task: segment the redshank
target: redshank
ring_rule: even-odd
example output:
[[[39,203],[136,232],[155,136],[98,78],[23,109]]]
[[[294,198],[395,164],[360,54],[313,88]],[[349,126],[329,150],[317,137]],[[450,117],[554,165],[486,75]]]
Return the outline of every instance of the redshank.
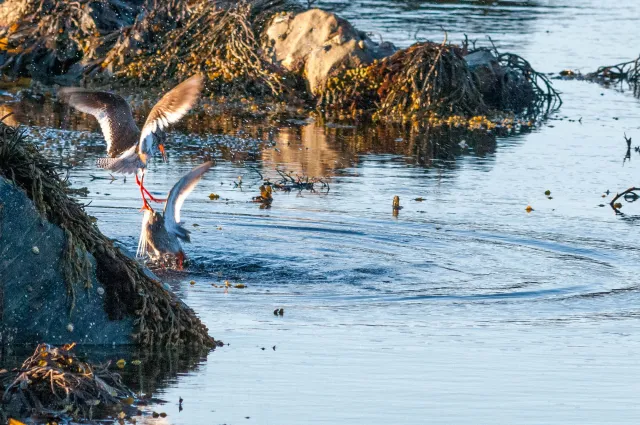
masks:
[[[96,162],[99,167],[119,173],[136,174],[136,182],[140,187],[144,208],[149,208],[145,193],[152,201],[163,202],[151,195],[143,185],[148,158],[155,153],[156,146],[166,161],[164,146],[159,140],[163,132],[169,125],[178,121],[191,109],[199,97],[203,83],[203,75],[197,74],[181,83],[163,96],[151,110],[141,132],[137,126],[129,104],[119,95],[107,92],[89,90],[81,88],[63,88],[58,91],[60,98],[82,112],[93,115],[98,121],[107,144],[107,151],[110,158],[101,158]]]
[[[163,213],[157,212],[147,205],[144,210],[141,233],[138,246],[137,255],[141,256],[148,254],[153,259],[159,259],[171,254],[176,257],[178,269],[182,269],[185,256],[180,241],[190,242],[190,232],[181,226],[180,214],[181,208],[185,200],[205,173],[211,168],[213,162],[207,162],[194,168],[177,182],[170,191],[165,204]]]

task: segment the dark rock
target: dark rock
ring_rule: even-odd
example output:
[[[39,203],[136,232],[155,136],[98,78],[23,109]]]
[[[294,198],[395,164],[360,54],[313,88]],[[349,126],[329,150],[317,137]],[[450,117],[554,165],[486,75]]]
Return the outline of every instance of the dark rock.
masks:
[[[536,97],[531,84],[520,71],[506,66],[502,66],[498,59],[491,51],[484,49],[480,49],[465,56],[465,60],[469,69],[476,75],[478,88],[482,94],[486,104],[494,108],[502,110],[509,110],[515,112],[520,112],[534,101]]]
[[[45,342],[55,344],[67,343],[73,341],[85,344],[131,344],[130,335],[133,331],[133,321],[130,317],[117,321],[109,320],[104,308],[105,291],[95,276],[95,259],[90,253],[84,252],[92,266],[92,287],[86,288],[81,284],[74,285],[75,305],[71,311],[72,300],[61,269],[63,250],[65,246],[64,230],[43,219],[22,189],[0,176],[0,307],[1,317],[0,330],[2,343],[22,343]]]

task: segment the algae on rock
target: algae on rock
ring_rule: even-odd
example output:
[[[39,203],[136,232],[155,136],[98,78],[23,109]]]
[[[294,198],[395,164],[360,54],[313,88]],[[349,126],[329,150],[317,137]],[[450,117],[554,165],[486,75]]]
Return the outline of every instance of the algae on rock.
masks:
[[[0,122],[0,200],[2,214],[0,220],[0,282],[3,334],[13,342],[25,340],[32,342],[42,340],[66,342],[71,339],[88,343],[132,343],[151,346],[188,344],[213,347],[216,343],[195,313],[162,284],[100,232],[93,220],[79,203],[69,197],[67,183],[58,174],[54,166],[17,130]]]

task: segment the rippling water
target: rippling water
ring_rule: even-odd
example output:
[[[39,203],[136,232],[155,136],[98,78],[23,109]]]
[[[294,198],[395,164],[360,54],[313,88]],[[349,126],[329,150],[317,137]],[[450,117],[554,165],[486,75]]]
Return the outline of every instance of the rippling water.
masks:
[[[628,94],[577,81],[554,81],[565,101],[561,110],[535,131],[512,136],[472,138],[456,131],[417,135],[403,128],[338,125],[313,121],[293,122],[272,117],[209,116],[199,113],[174,133],[169,163],[154,162],[144,183],[157,194],[165,194],[183,173],[204,160],[214,158],[216,163],[184,205],[182,216],[192,231],[192,243],[185,248],[192,262],[187,272],[159,272],[200,316],[215,336],[230,344],[212,353],[195,368],[175,368],[153,395],[167,402],[147,409],[169,413],[166,419],[139,418],[138,423],[205,424],[257,423],[264,424],[338,423],[360,424],[485,423],[638,423],[640,296],[638,272],[640,206],[626,203],[620,216],[607,206],[612,194],[638,182],[640,154],[623,163],[626,149],[623,133],[640,140],[640,102]],[[545,73],[573,67],[584,71],[637,56],[639,3],[629,0],[608,4],[592,1],[441,1],[435,2],[365,0],[345,3],[321,1],[364,30],[375,32],[403,47],[420,38],[441,39],[443,26],[451,39],[491,37],[500,49],[522,55]],[[132,181],[104,180],[108,175],[92,165],[105,151],[96,123],[55,105],[12,104],[16,121],[33,126],[28,130],[45,141],[49,155],[62,163],[72,162],[71,179],[75,186],[89,186],[88,211],[98,217],[101,230],[135,250],[140,222],[138,191]],[[249,201],[259,193],[260,175],[277,181],[278,170],[327,179],[330,190],[276,192],[270,210]],[[400,196],[403,208],[395,218],[391,206],[393,195]],[[246,289],[214,287],[226,281],[248,285]],[[284,317],[273,316],[273,309],[283,307]],[[210,201],[209,193],[220,194],[221,200]],[[179,412],[178,397],[186,400]]]

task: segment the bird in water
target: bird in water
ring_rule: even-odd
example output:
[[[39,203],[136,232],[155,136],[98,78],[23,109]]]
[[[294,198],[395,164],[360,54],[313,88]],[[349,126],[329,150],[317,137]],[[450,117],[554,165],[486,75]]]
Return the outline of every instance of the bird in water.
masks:
[[[163,132],[169,125],[178,121],[191,109],[198,99],[203,85],[203,75],[196,74],[181,83],[163,96],[154,106],[148,116],[142,130],[138,128],[129,105],[121,96],[109,92],[88,90],[83,88],[63,88],[58,91],[60,99],[82,112],[93,115],[98,121],[107,144],[108,158],[100,158],[97,162],[98,167],[120,173],[136,175],[136,182],[140,188],[144,209],[149,207],[145,194],[154,202],[165,201],[153,197],[144,186],[144,176],[148,160],[158,149],[166,162],[165,150],[162,141]]]
[[[181,208],[185,200],[205,173],[211,168],[213,162],[207,162],[194,168],[177,182],[170,191],[165,204],[163,213],[155,211],[147,204],[144,210],[141,233],[138,246],[137,255],[141,256],[148,254],[152,259],[157,260],[169,255],[176,257],[178,269],[182,269],[185,256],[180,241],[190,242],[190,232],[181,226],[180,214]]]

